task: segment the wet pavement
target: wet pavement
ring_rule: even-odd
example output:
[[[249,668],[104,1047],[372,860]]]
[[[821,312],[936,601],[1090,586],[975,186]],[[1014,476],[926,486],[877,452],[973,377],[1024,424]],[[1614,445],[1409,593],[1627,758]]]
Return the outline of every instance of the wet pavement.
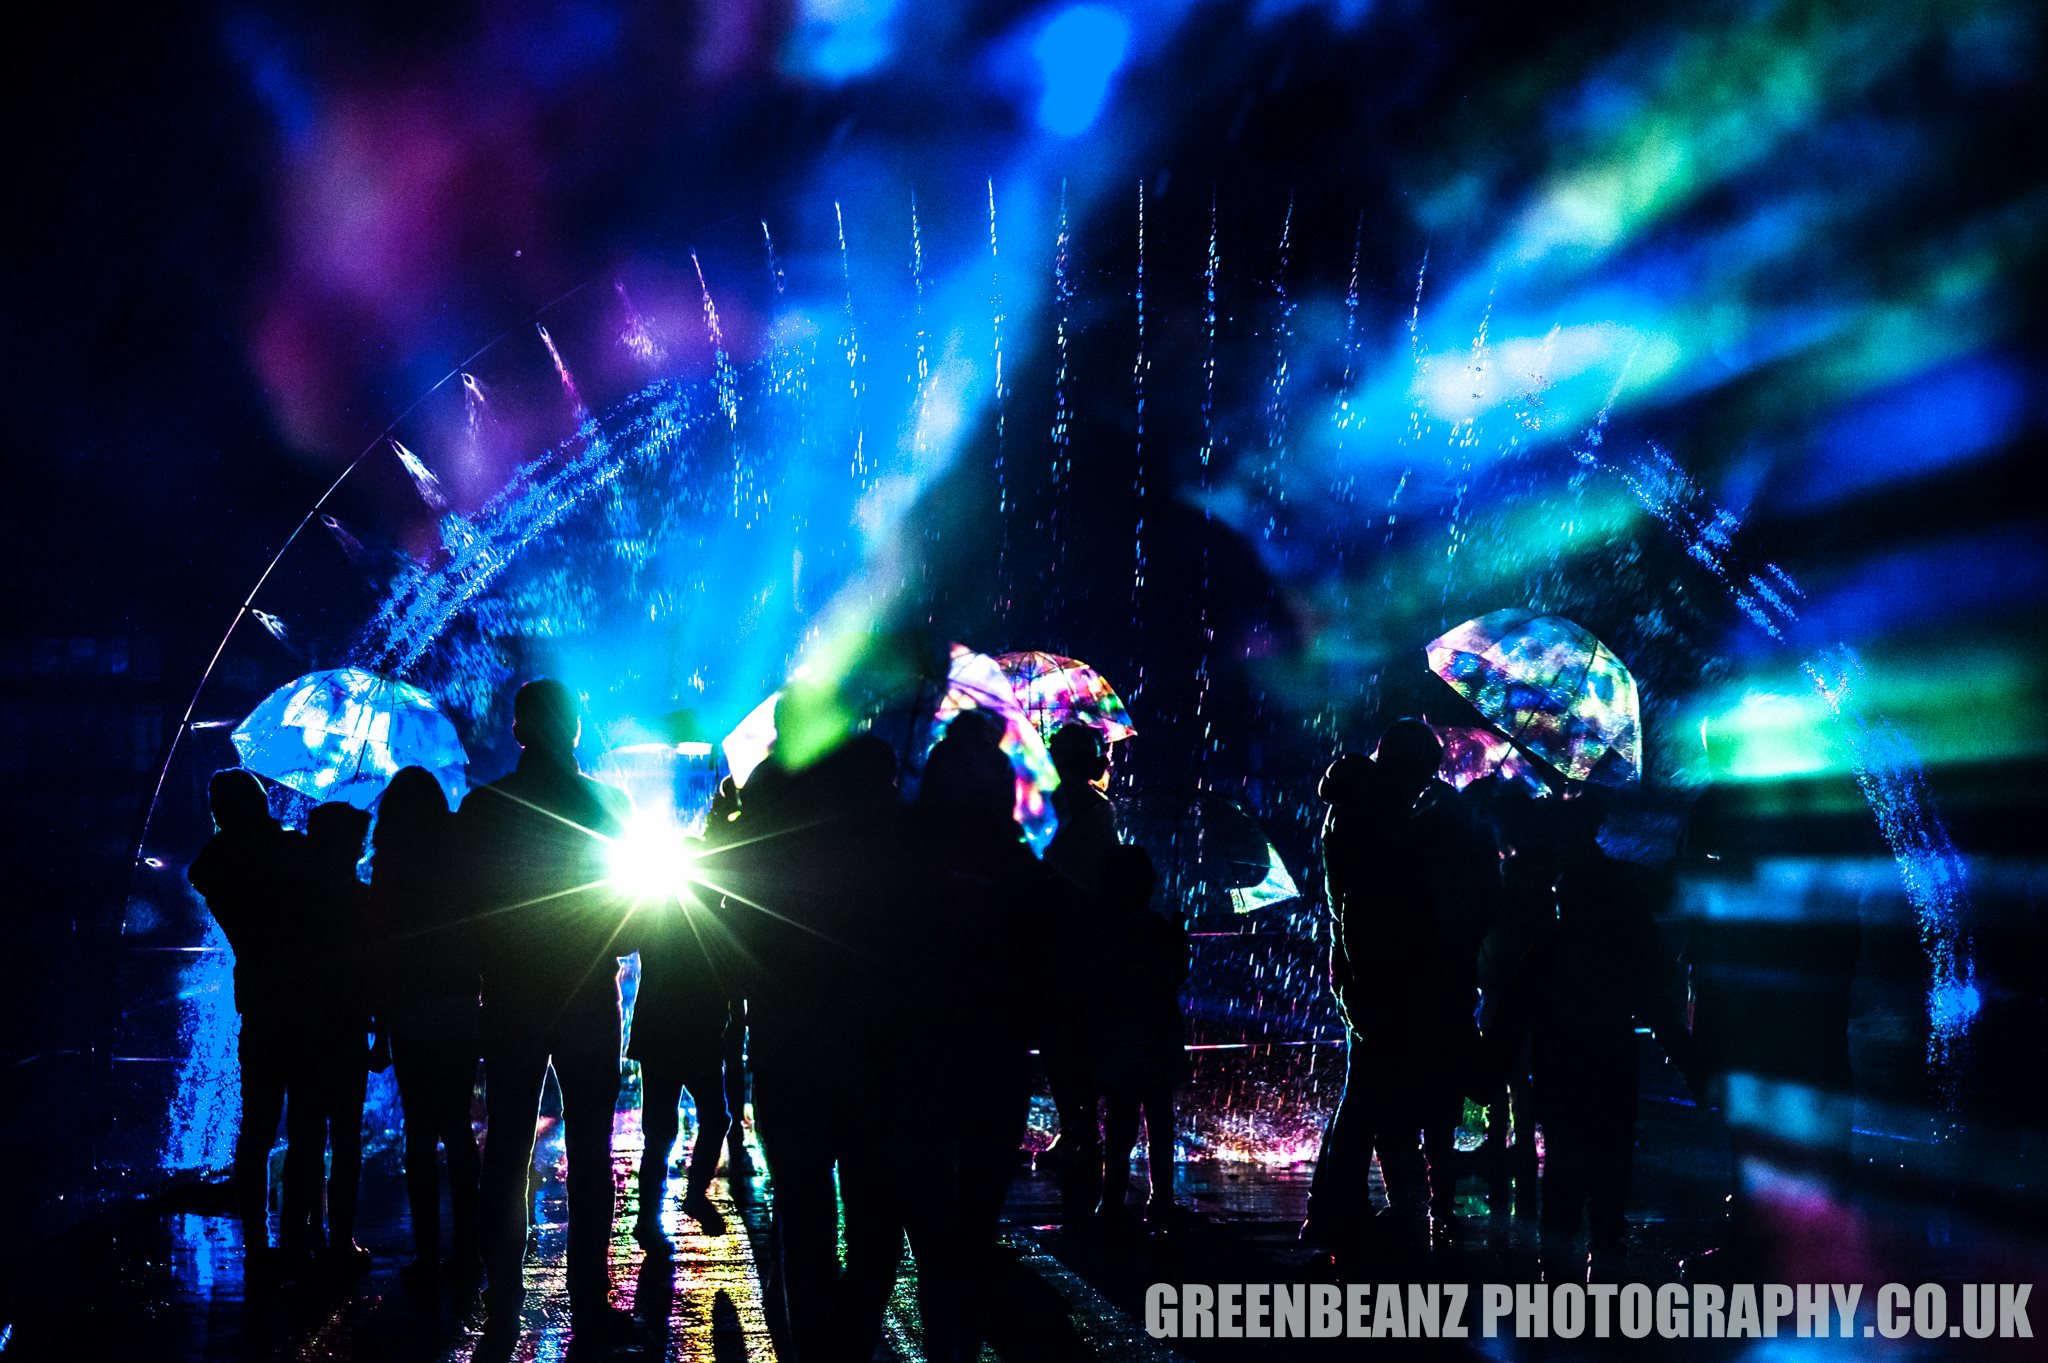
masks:
[[[564,1281],[559,1134],[543,1122],[526,1314],[517,1340],[485,1342],[474,1294],[408,1295],[397,1272],[411,1250],[397,1153],[381,1148],[366,1161],[359,1237],[375,1258],[361,1277],[257,1287],[245,1280],[241,1240],[221,1185],[189,1183],[89,1222],[10,1265],[0,1303],[1,1358],[385,1359],[474,1363],[601,1356],[575,1346]],[[1329,1265],[1297,1241],[1311,1167],[1201,1161],[1177,1166],[1174,1194],[1187,1213],[1162,1230],[1118,1232],[1063,1224],[1057,1181],[1021,1158],[1003,1224],[989,1350],[1010,1363],[1079,1359],[1135,1363],[1174,1358],[1267,1360],[1331,1352],[1317,1342],[1152,1340],[1143,1327],[1145,1289],[1155,1282],[1297,1282],[1329,1280]],[[1866,1127],[1855,1146],[1870,1191],[1845,1205],[1752,1159],[1748,1172],[1775,1219],[1771,1247],[1744,1280],[2039,1280],[2048,1264],[2023,1205],[2012,1216],[1884,1184],[1885,1165],[1911,1162],[1901,1139]],[[676,1248],[666,1261],[633,1242],[638,1114],[619,1112],[615,1171],[620,1197],[612,1244],[614,1302],[636,1315],[640,1337],[603,1355],[622,1359],[765,1360],[776,1358],[761,1294],[771,1190],[765,1174],[719,1179],[712,1194],[729,1221],[728,1234],[708,1237],[679,1213],[680,1173],[672,1175],[664,1221]],[[1722,1125],[1667,1080],[1644,1093],[1626,1278],[1656,1283],[1678,1280],[1682,1263],[1721,1243],[1730,1156]],[[1539,1271],[1531,1189],[1489,1181],[1471,1160],[1459,1185],[1457,1245],[1441,1250],[1421,1275],[1439,1282],[1534,1282]],[[898,1363],[919,1359],[913,1264],[906,1258],[879,1355]],[[1467,1356],[1543,1357],[1539,1343],[1479,1339],[1420,1346]],[[1694,1356],[1736,1357],[1740,1346],[1692,1344]],[[1995,1342],[1972,1348],[1971,1358],[2008,1356]]]

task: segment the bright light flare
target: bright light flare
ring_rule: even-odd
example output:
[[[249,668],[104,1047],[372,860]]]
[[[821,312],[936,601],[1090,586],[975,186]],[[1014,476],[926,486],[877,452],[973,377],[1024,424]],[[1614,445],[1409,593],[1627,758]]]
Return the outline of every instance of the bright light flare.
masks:
[[[608,884],[640,904],[676,901],[683,897],[695,878],[696,847],[670,820],[636,820],[611,842],[608,852]]]

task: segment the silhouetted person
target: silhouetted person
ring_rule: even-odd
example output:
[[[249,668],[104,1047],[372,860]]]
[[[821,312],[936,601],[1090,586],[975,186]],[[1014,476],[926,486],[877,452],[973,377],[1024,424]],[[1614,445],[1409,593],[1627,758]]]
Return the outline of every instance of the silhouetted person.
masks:
[[[1489,1086],[1487,1139],[1480,1156],[1502,1196],[1512,1178],[1516,1197],[1534,1208],[1538,1165],[1535,1143],[1536,1120],[1530,1074],[1532,1007],[1531,953],[1555,923],[1559,852],[1542,819],[1549,805],[1523,784],[1506,782],[1496,775],[1468,785],[1463,796],[1493,833],[1501,858],[1502,882],[1496,908],[1478,953],[1478,980],[1482,991],[1481,1026]]]
[[[1637,1090],[1637,1022],[1647,1025],[1670,1056],[1689,1072],[1692,1058],[1675,955],[1662,941],[1650,909],[1659,887],[1653,874],[1607,856],[1597,842],[1601,816],[1597,795],[1586,792],[1544,803],[1558,851],[1558,905],[1555,926],[1535,947],[1532,1056],[1535,1097],[1545,1141],[1541,1226],[1546,1274],[1565,1281],[1585,1275],[1576,1244],[1582,1217],[1588,1224],[1594,1271],[1604,1275],[1625,1252],[1625,1207],[1632,1172]]]
[[[1429,1243],[1432,1206],[1449,1229],[1452,1138],[1477,1044],[1474,1022],[1476,953],[1498,860],[1491,864],[1449,786],[1435,778],[1442,746],[1422,720],[1400,719],[1388,727],[1372,760],[1343,756],[1329,769],[1318,793],[1331,807],[1323,833],[1327,893],[1333,915],[1332,986],[1347,1024],[1347,1083],[1319,1151],[1304,1236],[1341,1252],[1361,1248],[1372,1217],[1367,1182],[1368,1163],[1377,1150],[1390,1206],[1391,1248],[1420,1249]]]
[[[1112,1222],[1125,1220],[1132,1152],[1142,1108],[1147,1135],[1149,1188],[1145,1219],[1160,1222],[1172,1212],[1176,1151],[1175,1086],[1185,1079],[1184,1027],[1179,995],[1188,975],[1189,942],[1183,926],[1152,909],[1157,876],[1149,855],[1136,846],[1119,846],[1106,857],[1101,880],[1104,991],[1094,1010],[1095,1073],[1105,1098],[1104,1175],[1101,1214]]]
[[[724,1233],[725,1221],[708,1196],[729,1124],[724,1066],[732,1012],[718,940],[725,929],[713,915],[714,901],[691,886],[682,886],[678,896],[659,905],[643,906],[639,979],[628,1055],[640,1063],[645,1144],[638,1177],[639,1207],[635,1238],[652,1253],[665,1253],[671,1248],[659,1220],[666,1194],[669,1157],[680,1128],[678,1103],[686,1089],[696,1112],[697,1126],[688,1161],[682,1210],[712,1236]]]
[[[900,1216],[916,1259],[925,1357],[935,1360],[975,1360],[985,1335],[998,1224],[1028,1114],[1034,991],[1052,985],[1039,918],[1053,878],[1029,849],[1014,818],[1015,778],[997,726],[971,710],[954,719],[930,754],[900,845],[901,912],[894,949],[899,1009],[886,1043],[901,1059],[894,1139]],[[865,1302],[864,1330],[853,1338],[855,1357],[869,1357],[886,1296]]]
[[[289,952],[291,917],[299,913],[307,890],[306,861],[298,839],[272,818],[263,786],[253,773],[235,767],[215,773],[207,791],[216,831],[192,863],[188,876],[222,929],[235,958],[233,991],[240,1022],[238,1045],[242,1120],[235,1148],[233,1181],[249,1271],[259,1277],[274,1269],[268,1226],[268,1166],[283,1110],[290,1063],[292,1001],[296,984]]]
[[[1120,842],[1112,805],[1103,790],[1109,771],[1108,750],[1097,730],[1072,721],[1055,730],[1047,747],[1061,782],[1051,797],[1058,825],[1043,864],[1064,882],[1040,914],[1050,920],[1045,929],[1054,942],[1087,959],[1094,955],[1097,903],[1103,864]],[[1083,997],[1053,999],[1053,1019],[1040,1055],[1058,1114],[1059,1135],[1044,1157],[1059,1173],[1069,1216],[1093,1212],[1100,1195],[1103,1152],[1099,1113],[1102,1090],[1093,1073],[1088,1013],[1095,989],[1082,984]]]
[[[361,1167],[361,1133],[369,1056],[367,1038],[372,1024],[363,948],[370,926],[367,889],[357,872],[370,822],[369,814],[342,802],[318,805],[308,817],[306,839],[312,879],[295,932],[295,1039],[286,1118],[288,1146],[284,1170],[284,1245],[324,1253],[329,1265],[342,1271],[361,1272],[370,1266],[370,1254],[353,1240]],[[321,1229],[324,1172],[326,1227]]]
[[[457,817],[482,951],[482,1020],[487,1099],[487,1131],[482,1188],[489,1317],[498,1330],[514,1325],[523,1295],[521,1268],[527,1216],[526,1193],[540,1094],[551,1064],[561,1093],[567,1164],[569,1294],[577,1333],[600,1339],[625,1332],[630,1321],[609,1304],[608,1240],[616,1208],[611,1167],[613,1116],[619,1087],[622,1032],[617,957],[632,950],[630,901],[609,886],[606,848],[623,833],[630,804],[623,793],[580,774],[574,756],[581,729],[577,701],[565,685],[548,678],[522,685],[514,700],[514,735],[523,749],[514,773],[467,796]]]
[[[453,818],[439,780],[415,765],[397,772],[379,800],[373,837],[371,903],[376,949],[374,993],[380,1028],[390,1050],[404,1115],[404,1168],[416,1257],[403,1276],[413,1290],[429,1288],[442,1270],[439,1153],[445,1147],[453,1227],[448,1267],[458,1275],[469,1276],[481,1268],[477,1197],[481,1167],[471,1117],[480,1047],[478,1016],[480,991],[475,928],[464,916]]]
[[[886,1018],[894,1002],[881,974],[890,958],[876,931],[889,917],[895,892],[888,850],[896,845],[900,803],[894,784],[895,756],[885,741],[869,736],[849,738],[800,764],[784,752],[807,696],[792,687],[777,709],[778,745],[747,780],[736,842],[717,854],[717,878],[735,905],[730,921],[744,965],[757,1133],[772,1179],[776,1252],[765,1284],[780,1355],[804,1363],[849,1356],[848,1335],[866,1330],[866,1301],[885,1299],[901,1249],[901,1221],[893,1205],[888,1137],[881,1124],[855,1116],[889,1100]],[[844,1198],[844,1273],[840,1266],[840,1198]]]
[[[1109,772],[1109,751],[1097,729],[1072,721],[1055,730],[1048,744],[1048,753],[1061,780],[1052,797],[1056,822],[1055,835],[1045,854],[1045,864],[1084,890],[1098,889],[1103,865],[1110,852],[1120,843],[1113,807],[1104,790]]]
[[[755,1169],[746,1144],[748,1089],[746,1038],[748,1008],[744,997],[733,997],[726,1031],[723,1067],[728,1124],[726,1157],[729,1181],[736,1196],[745,1192],[744,1187],[730,1181],[750,1178]],[[707,849],[715,851],[740,835],[741,804],[738,784],[730,774],[720,780],[708,815],[704,837]],[[740,985],[737,970],[726,979],[729,989]]]

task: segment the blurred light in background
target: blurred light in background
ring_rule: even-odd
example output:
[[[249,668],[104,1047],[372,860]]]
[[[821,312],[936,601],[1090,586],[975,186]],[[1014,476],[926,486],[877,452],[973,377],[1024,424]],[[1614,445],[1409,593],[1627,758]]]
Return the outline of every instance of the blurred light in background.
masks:
[[[1824,705],[1809,692],[1803,696],[1751,691],[1733,708],[1701,722],[1701,733],[1711,772],[1716,778],[1743,781],[1766,780],[1825,772],[1836,762],[1828,733],[1829,717]]]
[[[833,85],[852,80],[888,63],[896,50],[892,22],[897,10],[897,0],[803,0],[801,15],[784,57],[787,72]]]
[[[1876,390],[1836,413],[1818,430],[1785,495],[1795,505],[1825,504],[1891,480],[1930,475],[1947,466],[1997,450],[2030,415],[2025,375],[2012,360],[1997,355],[1973,355]]]
[[[1058,136],[1073,137],[1085,131],[1097,120],[1109,96],[1112,81],[1125,59],[1130,28],[1122,15],[1105,6],[1083,4],[1060,10],[1040,31],[1032,49],[1043,79],[1043,91],[1036,115],[1041,126]]]

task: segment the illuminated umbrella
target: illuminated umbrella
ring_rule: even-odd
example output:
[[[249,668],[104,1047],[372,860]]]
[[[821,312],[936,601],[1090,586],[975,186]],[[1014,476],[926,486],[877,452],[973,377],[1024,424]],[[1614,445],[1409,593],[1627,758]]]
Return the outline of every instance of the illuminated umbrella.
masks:
[[[1568,779],[1616,784],[1638,779],[1641,772],[1639,701],[1636,681],[1621,660],[1589,631],[1564,618],[1511,607],[1463,623],[1427,645],[1428,666],[1509,739]]]
[[[1017,785],[1015,815],[1035,849],[1042,851],[1057,827],[1049,796],[1059,783],[1042,739],[1020,705],[1004,673],[993,659],[956,642],[947,647],[944,676],[893,679],[893,692],[877,696],[872,691],[856,706],[874,719],[874,731],[901,743],[906,768],[917,769],[948,723],[965,709],[983,709],[1003,721],[1002,749],[1011,762]],[[720,743],[736,782],[742,786],[776,741],[775,707],[783,692],[779,690],[749,713]],[[864,678],[852,677],[841,681],[841,692],[861,692]],[[808,681],[800,669],[796,681]]]
[[[232,741],[245,767],[318,801],[343,800],[360,808],[369,808],[396,770],[418,764],[434,774],[454,801],[459,799],[466,785],[467,756],[452,724],[424,690],[354,667],[310,673],[269,694],[232,733]]]
[[[1239,805],[1212,792],[1152,787],[1114,801],[1119,828],[1124,840],[1146,849],[1171,893],[1192,893],[1198,903],[1226,907],[1240,915],[1300,898],[1300,892],[1282,858],[1256,819]]]
[[[1482,778],[1497,775],[1507,781],[1529,781],[1541,779],[1534,774],[1534,761],[1503,734],[1477,724],[1432,724],[1432,728],[1444,748],[1437,774],[1457,789],[1461,789]]]
[[[1099,731],[1106,745],[1134,735],[1136,731],[1119,696],[1096,669],[1078,660],[1042,651],[1000,653],[995,658],[1021,706],[1044,740],[1065,723],[1079,722]]]

